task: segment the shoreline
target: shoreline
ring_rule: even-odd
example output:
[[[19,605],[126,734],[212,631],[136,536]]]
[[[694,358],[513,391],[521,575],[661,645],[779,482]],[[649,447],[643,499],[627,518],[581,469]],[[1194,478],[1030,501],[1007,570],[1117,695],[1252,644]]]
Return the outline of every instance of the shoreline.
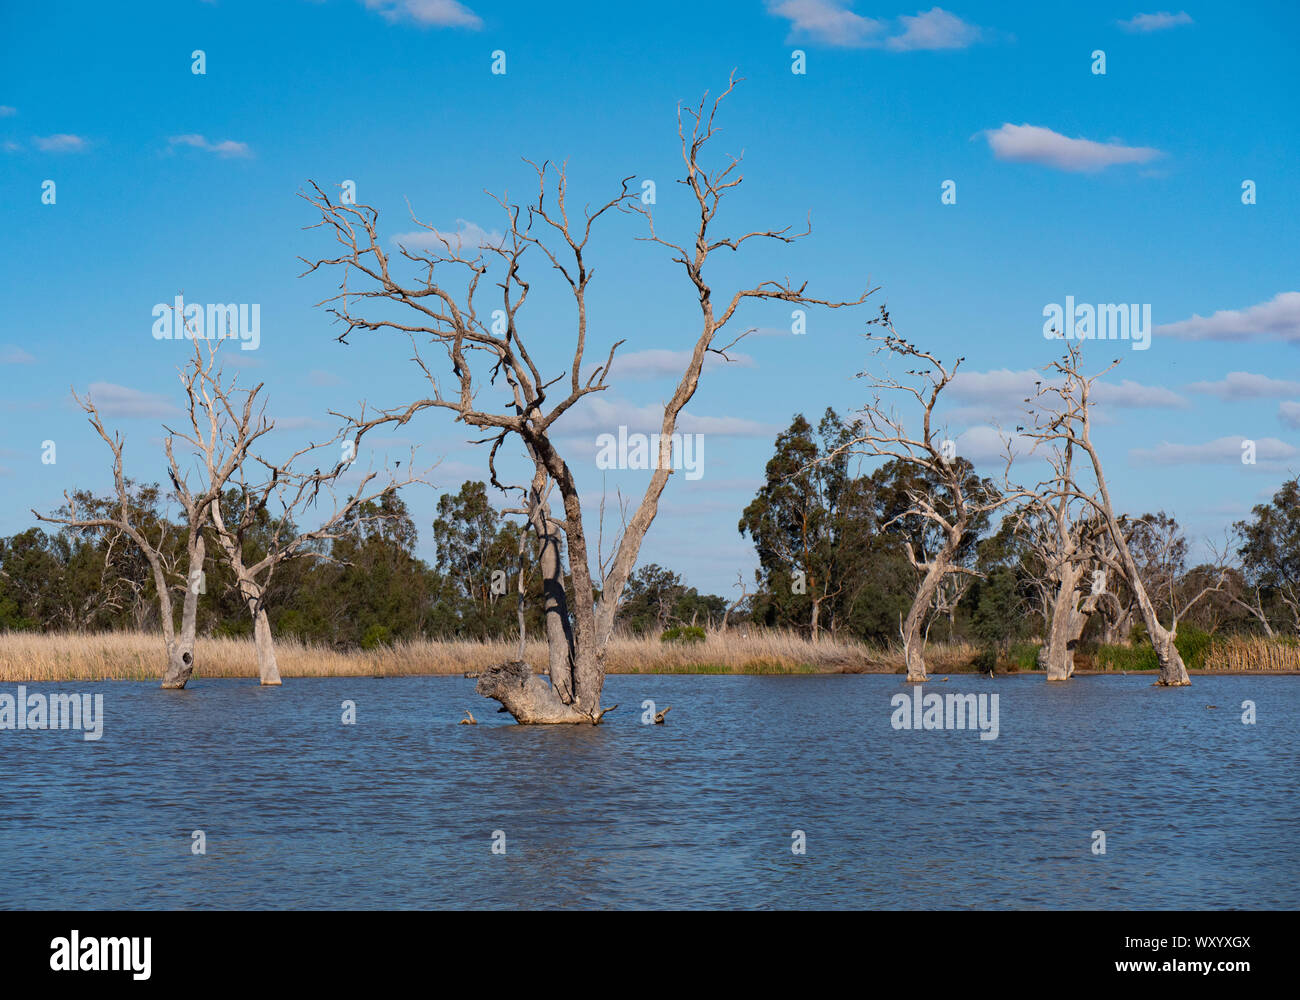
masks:
[[[899,675],[900,681],[905,671],[901,649],[827,637],[815,642],[797,633],[751,630],[744,632],[709,633],[704,640],[688,644],[662,642],[657,636],[614,636],[606,652],[606,675],[782,676],[866,674]],[[84,633],[0,632],[0,683],[26,683],[119,680],[160,682],[166,661],[161,636],[146,632]],[[290,637],[277,640],[276,653],[281,675],[287,680],[306,677],[468,676],[520,657],[517,640],[415,640],[361,650],[308,645]],[[200,637],[195,646],[194,680],[217,678],[255,679],[259,676],[254,646],[248,637]],[[1191,676],[1268,675],[1300,676],[1300,658],[1289,648],[1287,656],[1253,655],[1226,657],[1188,670]],[[979,650],[969,643],[935,643],[926,648],[928,673],[937,678],[981,674],[974,666]],[[1023,651],[1001,661],[994,676],[1043,676],[1042,671],[1028,668]],[[1075,670],[1076,677],[1156,673],[1154,669],[1097,669],[1089,656]],[[523,659],[539,672],[549,657],[540,637],[526,643]]]
[[[721,668],[711,663],[663,668],[609,670],[605,676],[794,677],[866,676],[895,676],[903,684],[904,671],[887,668],[818,668],[807,666],[774,669],[769,665]],[[0,670],[0,685],[120,681],[131,683],[161,683],[161,672],[123,672],[108,676],[74,668],[64,673],[25,674],[11,669]],[[314,679],[398,679],[410,677],[446,677],[473,679],[479,675],[475,672],[406,669],[374,672],[362,671],[297,670],[280,672],[285,680]],[[1300,676],[1299,670],[1251,669],[1247,670],[1189,669],[1190,677],[1267,676],[1291,677]],[[257,681],[258,671],[222,671],[210,673],[194,672],[190,684],[211,680]],[[1154,670],[1106,671],[1076,669],[1073,678],[1112,677],[1150,677],[1159,674]],[[974,670],[939,670],[930,673],[925,683],[941,679],[987,676]],[[996,672],[994,679],[1024,678],[1045,680],[1044,671],[1009,670]],[[539,676],[545,676],[545,671],[533,670]]]

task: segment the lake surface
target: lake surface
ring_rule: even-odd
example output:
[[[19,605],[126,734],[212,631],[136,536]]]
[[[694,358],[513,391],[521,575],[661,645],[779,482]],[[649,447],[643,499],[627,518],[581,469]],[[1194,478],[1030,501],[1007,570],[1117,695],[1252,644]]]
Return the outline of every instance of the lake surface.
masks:
[[[1149,677],[1086,677],[1050,687],[1041,678],[958,676],[925,685],[926,693],[999,693],[999,738],[982,742],[975,731],[898,731],[891,726],[891,696],[907,690],[898,676],[611,676],[604,701],[622,704],[600,727],[518,727],[463,678],[291,679],[276,690],[252,682],[197,679],[185,693],[128,682],[27,685],[28,691],[103,693],[105,734],[95,743],[72,731],[0,731],[0,906],[7,908],[460,908],[464,907],[1025,908],[1300,908],[1300,677],[1198,677],[1188,690],[1154,689]],[[645,699],[673,707],[664,726],[641,724]],[[356,703],[356,725],[340,724],[345,699]],[[206,855],[191,853],[194,830],[205,831]],[[1245,699],[1256,703],[1257,724],[1241,722]],[[791,853],[794,830],[805,832],[806,854]],[[1106,832],[1106,854],[1092,853],[1095,830]],[[505,833],[505,854],[492,854],[494,830]],[[479,726],[456,726],[467,707],[479,718]]]

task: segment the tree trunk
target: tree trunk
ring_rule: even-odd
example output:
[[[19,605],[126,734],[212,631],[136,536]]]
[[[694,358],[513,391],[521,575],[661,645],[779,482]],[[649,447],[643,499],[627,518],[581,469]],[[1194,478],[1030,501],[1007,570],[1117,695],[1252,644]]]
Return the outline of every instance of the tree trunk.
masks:
[[[922,633],[922,624],[926,613],[929,609],[936,591],[947,570],[949,557],[945,550],[930,562],[903,626],[902,634],[908,683],[920,683],[927,680],[924,658],[924,637]]]
[[[1148,595],[1140,573],[1114,511],[1099,458],[1090,441],[1087,411],[1089,382],[1084,380],[1081,399],[1084,410],[1083,441],[1092,462],[1107,528],[1129,587],[1133,593],[1156,655],[1160,672],[1157,684],[1163,686],[1190,686],[1188,673],[1174,642],[1176,632],[1164,628],[1159,621],[1155,608]]]
[[[1111,520],[1111,536],[1115,539],[1122,565],[1125,569],[1129,585],[1134,594],[1156,656],[1159,669],[1158,686],[1190,686],[1190,678],[1180,654],[1175,645],[1176,631],[1164,628],[1140,578],[1137,566],[1120,534],[1118,524]]]
[[[1163,628],[1157,622],[1147,623],[1159,668],[1159,676],[1156,683],[1161,686],[1190,686],[1190,678],[1180,654],[1175,645],[1176,633]]]
[[[163,689],[184,689],[193,672],[193,636],[187,641],[179,636],[167,644],[168,664],[161,683]]]
[[[604,676],[604,649],[612,628],[612,614],[607,628],[598,627],[593,596],[594,591],[582,517],[580,497],[567,464],[561,463],[562,475],[555,478],[560,489],[566,514],[565,529],[570,571],[575,598],[572,619],[573,636],[572,657],[573,703],[579,712],[589,718],[599,718]],[[602,601],[613,600],[616,605],[622,594],[619,587],[619,593],[602,595]]]
[[[568,609],[563,576],[563,535],[558,524],[546,515],[538,501],[533,504],[532,524],[540,541],[539,566],[543,584],[544,616],[547,638],[549,672],[555,695],[567,706],[574,702],[573,681],[574,637]],[[534,488],[534,498],[539,495]]]
[[[533,673],[527,664],[520,660],[493,666],[481,674],[476,685],[476,693],[498,701],[520,724],[598,724],[605,711],[590,715],[584,714],[577,706],[564,703],[551,685]]]
[[[254,634],[260,680],[263,686],[278,686],[282,684],[275,655],[273,637],[268,616],[264,608],[258,607],[254,614]]]
[[[167,637],[168,664],[161,685],[164,689],[183,689],[190,679],[194,666],[194,648],[200,580],[205,557],[205,544],[202,534],[197,534],[189,547],[189,570],[182,609],[182,620],[179,634],[172,634]],[[159,601],[167,621],[166,632],[171,632],[171,604],[169,598]]]
[[[1079,611],[1077,606],[1079,598],[1077,584],[1083,573],[1083,566],[1067,562],[1058,569],[1058,588],[1053,602],[1051,619],[1046,641],[1039,654],[1039,664],[1047,671],[1047,681],[1065,681],[1072,675],[1074,667],[1074,649],[1086,618]]]
[[[1114,615],[1107,615],[1103,637],[1103,642],[1108,645],[1121,645],[1127,643],[1133,620],[1133,605],[1121,606],[1115,600],[1116,609]]]

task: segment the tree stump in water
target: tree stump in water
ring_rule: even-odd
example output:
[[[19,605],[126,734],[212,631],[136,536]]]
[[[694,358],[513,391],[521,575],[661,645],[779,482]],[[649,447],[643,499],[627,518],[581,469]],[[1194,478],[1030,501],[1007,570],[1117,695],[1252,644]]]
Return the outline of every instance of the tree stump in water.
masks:
[[[521,724],[598,724],[605,713],[612,710],[616,705],[589,716],[580,711],[576,706],[565,704],[549,683],[533,673],[528,664],[522,661],[512,661],[493,666],[480,674],[476,687],[477,693],[496,700]]]

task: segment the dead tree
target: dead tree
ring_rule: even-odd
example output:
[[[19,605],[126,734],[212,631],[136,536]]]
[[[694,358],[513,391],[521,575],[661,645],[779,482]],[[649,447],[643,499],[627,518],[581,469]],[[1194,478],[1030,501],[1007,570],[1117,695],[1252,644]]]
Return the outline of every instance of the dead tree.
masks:
[[[1101,377],[1119,364],[1118,359],[1093,376],[1082,373],[1082,343],[1065,341],[1065,355],[1045,368],[1052,377],[1040,383],[1031,411],[1035,426],[1026,432],[1026,436],[1062,447],[1071,446],[1089,459],[1096,491],[1087,492],[1076,487],[1071,490],[1072,496],[1087,504],[1098,516],[1110,540],[1114,562],[1134,596],[1151,641],[1159,669],[1158,685],[1181,686],[1191,684],[1186,667],[1175,644],[1178,618],[1202,597],[1222,584],[1222,574],[1217,585],[1204,588],[1181,607],[1175,602],[1170,605],[1170,626],[1163,625],[1133,554],[1120,517],[1116,515],[1098,451],[1091,438],[1093,386]]]
[[[928,643],[930,630],[935,621],[941,616],[946,617],[948,621],[948,637],[950,641],[955,631],[955,623],[956,613],[961,601],[973,582],[974,576],[964,573],[955,573],[944,577],[935,589],[932,605],[926,617],[923,632],[923,641]]]
[[[1096,586],[1085,587],[1089,573],[1097,568],[1097,535],[1100,525],[1090,509],[1077,498],[1074,464],[1074,446],[1069,440],[1046,456],[1054,475],[1037,486],[1031,499],[1016,514],[1016,530],[1023,537],[1036,562],[1035,585],[1042,597],[1044,618],[1044,641],[1037,658],[1049,681],[1065,681],[1074,673],[1074,651],[1100,596]]]
[[[422,480],[413,470],[414,453],[404,479],[390,472],[380,488],[368,489],[379,473],[365,471],[344,503],[337,500],[338,485],[358,453],[363,431],[345,440],[346,423],[330,440],[298,449],[282,459],[269,459],[261,449],[261,440],[275,428],[267,416],[262,382],[247,390],[239,389],[237,375],[227,382],[218,363],[220,340],[209,342],[194,338],[195,357],[180,376],[187,398],[188,430],[168,432],[166,451],[174,469],[173,441],[187,443],[211,497],[210,524],[220,555],[233,574],[238,593],[252,620],[260,683],[268,686],[281,684],[266,599],[277,566],[298,557],[333,561],[324,545],[362,524],[386,519],[372,504],[401,487]],[[300,531],[295,521],[310,510],[314,516],[322,490],[330,504],[318,527]],[[297,466],[313,460],[327,464],[334,459],[331,471],[298,472]],[[250,552],[245,541],[258,526],[266,528],[255,552]],[[227,504],[227,490],[233,490],[235,502]]]
[[[74,528],[96,528],[119,532],[133,542],[148,561],[154,581],[167,658],[162,680],[162,688],[183,689],[193,673],[198,599],[204,588],[203,568],[206,555],[204,532],[216,496],[210,489],[192,490],[172,455],[170,437],[165,443],[175,498],[182,509],[186,566],[180,572],[164,547],[165,535],[151,540],[139,522],[139,512],[132,508],[129,486],[123,471],[124,436],[119,432],[108,433],[92,399],[78,397],[74,390],[73,397],[88,415],[88,421],[112,452],[116,505],[96,516],[88,514],[74,496],[64,493],[65,505],[56,517],[33,512],[38,519]],[[172,592],[174,588],[183,592],[179,632],[174,618]]]
[[[729,623],[731,615],[744,603],[748,596],[747,591],[747,587],[744,580],[743,573],[738,571],[736,587],[740,588],[740,596],[725,609],[722,619],[719,631],[724,634],[728,631]]]
[[[605,652],[621,597],[670,476],[672,441],[681,413],[696,393],[707,354],[725,354],[744,334],[719,347],[723,333],[743,304],[763,301],[838,308],[860,304],[871,291],[847,301],[818,300],[790,281],[767,281],[716,298],[707,270],[710,259],[721,251],[736,252],[751,239],[792,243],[809,231],[759,230],[732,237],[714,235],[714,221],[725,193],[741,183],[739,156],[730,156],[715,170],[700,158],[715,133],[715,113],[737,83],[734,74],[722,96],[678,111],[679,140],[696,223],[689,240],[679,245],[660,235],[649,212],[629,189],[630,176],[605,203],[571,214],[565,169],[533,164],[538,183],[536,197],[526,208],[499,198],[507,229],[499,244],[466,249],[415,218],[442,246],[429,252],[400,247],[397,255],[414,268],[413,278],[400,275],[377,233],[378,212],[368,205],[337,203],[316,185],[304,196],[320,211],[321,223],[343,249],[337,257],[304,261],[308,274],[328,265],[344,269],[339,292],[322,302],[345,326],[341,342],[356,330],[402,332],[410,337],[416,360],[433,391],[425,398],[355,425],[359,430],[381,423],[403,424],[425,409],[449,410],[458,421],[485,433],[491,482],[500,489],[521,492],[541,549],[551,684],[547,686],[516,663],[482,674],[478,691],[499,701],[521,723],[596,723],[601,719]],[[614,342],[601,362],[588,371],[588,288],[594,274],[587,250],[593,227],[612,211],[639,211],[650,229],[643,239],[672,251],[700,308],[700,327],[683,372],[663,409],[658,460],[644,493],[623,530],[609,565],[594,579],[577,481],[560,450],[555,423],[587,396],[607,389],[611,363],[623,341]],[[529,347],[523,312],[531,286],[524,276],[530,261],[540,256],[539,264],[562,277],[574,303],[573,349],[568,371],[546,377]],[[498,481],[496,457],[511,440],[521,444],[533,468],[531,484],[509,486]],[[500,378],[508,388],[512,404],[504,411],[481,408],[475,394]],[[422,340],[446,354],[449,390],[419,354]],[[561,573],[566,549],[575,602],[569,609]],[[553,483],[563,512],[554,515],[543,499]],[[497,289],[490,306],[484,301],[485,277]],[[363,316],[359,310],[373,299],[384,300],[381,307]]]
[[[908,507],[881,526],[883,530],[906,519],[919,519],[934,526],[940,540],[935,551],[918,553],[910,538],[903,542],[909,562],[921,577],[907,617],[899,623],[909,684],[926,681],[923,622],[933,606],[941,583],[954,574],[981,576],[978,571],[955,561],[962,543],[978,522],[1026,493],[1006,483],[1012,458],[1008,447],[1003,479],[1005,490],[973,474],[970,464],[956,455],[955,445],[935,423],[934,412],[944,389],[953,381],[963,357],[948,365],[897,335],[886,309],[881,309],[880,318],[870,321],[888,331],[883,337],[869,334],[867,339],[879,342],[875,353],[887,352],[914,368],[907,370],[915,384],[904,384],[888,374],[859,373],[875,393],[873,400],[859,412],[866,430],[830,453],[828,459],[844,451],[869,457],[894,459],[932,485],[929,490],[907,489]],[[887,405],[881,393],[901,396],[920,407],[920,429],[908,431],[906,421]]]

